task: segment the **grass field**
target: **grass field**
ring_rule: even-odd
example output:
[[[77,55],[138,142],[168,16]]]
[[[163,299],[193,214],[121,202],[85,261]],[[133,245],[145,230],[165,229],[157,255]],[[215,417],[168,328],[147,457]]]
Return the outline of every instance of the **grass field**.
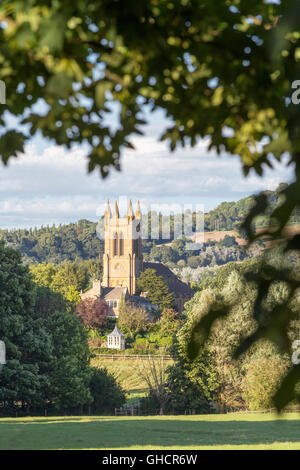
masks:
[[[91,360],[91,365],[97,367],[106,368],[109,373],[113,374],[121,386],[126,392],[127,398],[133,398],[133,397],[145,395],[147,391],[147,386],[144,382],[139,375],[139,365],[137,361],[130,359],[120,359],[116,360],[106,359],[98,359],[96,358]]]
[[[238,231],[234,230],[227,231],[223,230],[219,231],[213,231],[197,232],[191,237],[193,241],[201,243],[203,239],[205,243],[211,240],[218,242],[224,239],[226,235],[235,237],[236,240],[239,245],[245,245],[247,244],[246,240],[240,237]],[[300,224],[294,224],[286,227],[283,233],[288,238],[290,238],[296,234],[300,233]],[[266,228],[261,228],[256,230],[257,234],[263,232]],[[269,247],[270,243],[266,241],[266,246]],[[172,245],[170,243],[165,245]]]
[[[182,416],[128,417],[67,417],[37,418],[0,418],[0,449],[14,450],[23,449],[105,449],[109,450],[120,449],[256,449],[295,449],[300,450],[300,415],[295,413],[287,414],[279,418],[275,415],[269,414],[248,414],[241,414]]]

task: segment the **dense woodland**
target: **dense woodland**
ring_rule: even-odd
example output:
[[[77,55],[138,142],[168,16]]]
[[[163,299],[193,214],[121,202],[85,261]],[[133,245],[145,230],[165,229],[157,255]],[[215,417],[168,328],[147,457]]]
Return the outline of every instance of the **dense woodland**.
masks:
[[[271,338],[263,337],[237,360],[233,357],[240,340],[256,330],[256,324],[252,316],[253,306],[258,290],[255,280],[246,279],[250,272],[258,272],[263,261],[259,258],[237,263],[229,263],[216,269],[213,273],[208,271],[199,283],[194,286],[197,291],[193,298],[186,304],[184,313],[171,344],[170,351],[174,359],[174,364],[167,369],[168,377],[166,381],[165,393],[163,397],[153,391],[142,402],[145,412],[159,412],[163,403],[165,412],[182,413],[187,409],[193,409],[201,413],[220,411],[255,410],[270,409],[273,405],[272,398],[280,382],[290,368],[291,348],[289,354],[285,354],[272,344]],[[219,309],[224,303],[228,306],[228,314],[223,316],[215,322],[205,347],[200,348],[197,357],[194,361],[190,360],[189,349],[194,326],[200,318],[204,317],[210,308]],[[288,296],[288,289],[285,283],[280,282],[270,292],[264,302],[265,311],[267,315],[274,306],[279,304]],[[288,333],[289,344],[299,338],[299,292],[291,305],[293,317]],[[280,251],[271,255],[273,265],[283,264],[295,270],[296,264],[292,258],[283,260]],[[290,403],[291,410],[297,403]]]
[[[66,260],[73,261],[86,260],[98,257],[100,253],[103,253],[103,241],[99,240],[96,234],[96,224],[85,220],[80,220],[75,224],[71,224],[56,226],[27,229],[11,230],[1,230],[1,238],[11,247],[19,250],[23,257],[23,261],[28,264],[47,262],[59,263]]]
[[[22,415],[31,413],[46,414],[50,412],[57,413],[78,412],[89,406],[92,412],[112,411],[115,406],[120,406],[125,400],[125,396],[113,377],[104,370],[96,370],[90,367],[90,353],[87,340],[88,332],[79,316],[75,315],[73,305],[63,294],[41,282],[34,282],[27,266],[22,265],[20,253],[6,246],[0,241],[0,281],[1,285],[0,298],[0,337],[6,343],[7,361],[0,378],[0,415]]]

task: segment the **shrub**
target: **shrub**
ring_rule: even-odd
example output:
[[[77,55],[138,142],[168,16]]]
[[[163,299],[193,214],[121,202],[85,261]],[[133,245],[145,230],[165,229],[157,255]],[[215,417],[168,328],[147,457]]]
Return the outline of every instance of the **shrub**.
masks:
[[[98,328],[105,327],[107,323],[107,319],[106,318],[108,307],[105,301],[99,298],[95,299],[89,298],[79,303],[76,308],[76,315],[80,317],[87,328]]]
[[[162,312],[160,320],[161,334],[165,336],[169,336],[174,334],[178,329],[181,323],[181,320],[179,315],[176,311],[171,308],[164,308]]]
[[[261,357],[258,359],[253,359],[247,367],[247,371],[243,380],[243,397],[249,410],[254,410],[267,409],[272,407],[272,397],[275,393],[279,385],[283,375],[287,369],[287,363],[279,357]]]
[[[140,399],[140,409],[142,414],[147,415],[154,415],[159,414],[160,409],[160,405],[159,401],[155,395],[154,394],[150,392],[149,395]]]
[[[96,337],[89,337],[88,340],[88,344],[90,349],[96,349],[100,347],[102,343],[100,338]]]
[[[149,323],[147,313],[143,309],[128,305],[125,305],[120,308],[118,320],[118,325],[124,334],[128,333],[132,338],[139,333],[147,329]]]

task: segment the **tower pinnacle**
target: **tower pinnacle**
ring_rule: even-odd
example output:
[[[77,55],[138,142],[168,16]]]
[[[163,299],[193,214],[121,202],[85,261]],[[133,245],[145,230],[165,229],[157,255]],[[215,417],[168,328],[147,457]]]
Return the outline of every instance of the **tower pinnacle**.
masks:
[[[110,207],[109,200],[107,200],[107,205],[106,210],[104,214],[104,217],[107,218],[111,218],[112,215]]]
[[[117,218],[119,218],[119,211],[117,201],[115,201],[115,202],[114,217]]]
[[[136,213],[135,216],[135,217],[140,219],[141,218],[141,214],[140,201],[138,200]]]
[[[128,209],[127,213],[127,217],[133,219],[134,215],[133,212],[132,201],[130,200]]]

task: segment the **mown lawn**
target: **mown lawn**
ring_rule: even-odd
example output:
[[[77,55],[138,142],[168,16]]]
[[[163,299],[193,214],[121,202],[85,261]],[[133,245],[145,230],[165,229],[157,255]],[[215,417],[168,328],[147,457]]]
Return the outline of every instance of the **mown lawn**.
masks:
[[[0,449],[14,450],[21,449],[177,449],[300,449],[300,415],[296,413],[287,414],[280,417],[270,414],[239,414],[186,416],[124,417],[71,417],[31,418],[0,418]]]

